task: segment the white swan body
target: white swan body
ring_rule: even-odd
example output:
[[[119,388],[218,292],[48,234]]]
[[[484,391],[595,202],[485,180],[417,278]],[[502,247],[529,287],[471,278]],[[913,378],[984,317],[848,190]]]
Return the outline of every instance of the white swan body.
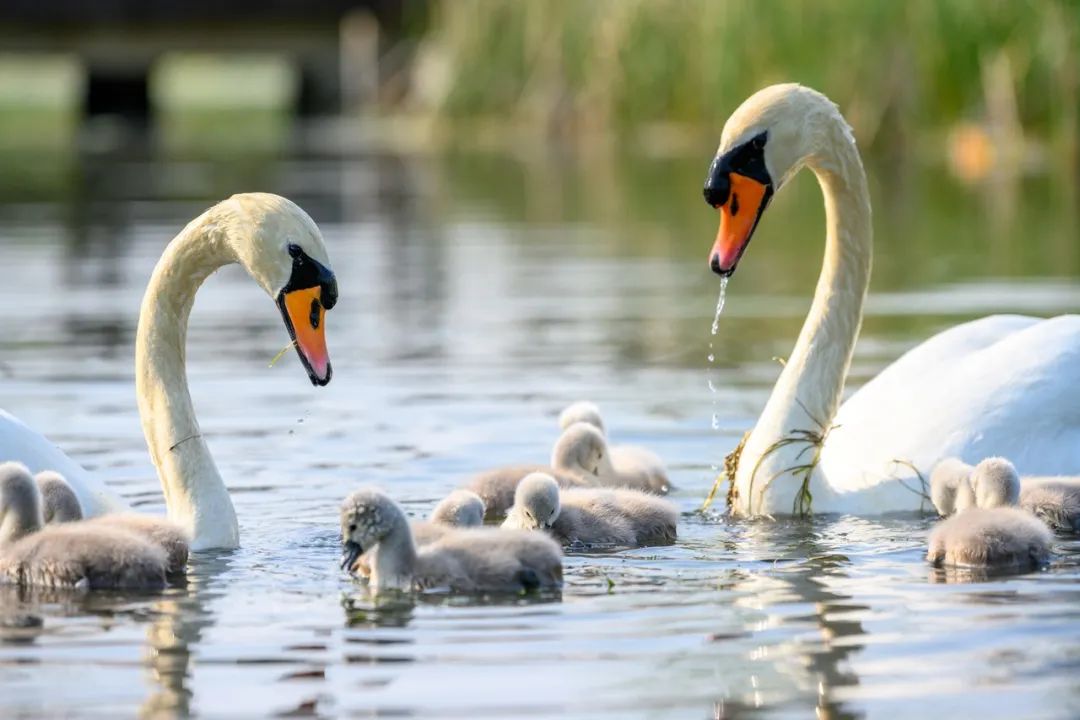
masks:
[[[192,537],[192,550],[237,548],[240,532],[231,500],[206,445],[194,413],[185,373],[185,343],[188,318],[197,289],[210,274],[226,264],[237,263],[275,300],[312,383],[324,386],[332,376],[324,338],[325,312],[336,303],[337,289],[319,230],[309,216],[289,200],[269,193],[238,194],[212,207],[190,223],[168,244],[150,279],[141,307],[136,342],[136,391],[144,435],[163,488],[169,518]],[[127,509],[115,494],[42,437],[11,416],[0,414],[0,458],[22,461],[35,471],[48,469],[60,472],[73,488],[87,517]]]
[[[1063,316],[1047,320],[999,315],[953,327],[912,349],[840,406],[870,275],[872,235],[866,178],[851,131],[834,105],[818,92],[796,85],[778,85],[764,89],[747,100],[728,121],[705,188],[706,199],[721,211],[721,227],[709,262],[721,275],[732,275],[774,190],[805,165],[815,173],[824,194],[826,210],[826,245],[823,267],[811,307],[795,347],[743,449],[736,473],[732,512],[749,516],[818,512],[870,514],[931,509],[930,499],[922,481],[939,458],[1009,455],[1025,473],[1062,474],[1080,469],[1080,316]]]
[[[68,478],[79,499],[84,515],[95,515],[125,510],[130,507],[98,478],[88,472],[44,436],[28,426],[12,414],[0,408],[0,460],[11,460],[20,462],[27,466],[32,473],[53,470]]]

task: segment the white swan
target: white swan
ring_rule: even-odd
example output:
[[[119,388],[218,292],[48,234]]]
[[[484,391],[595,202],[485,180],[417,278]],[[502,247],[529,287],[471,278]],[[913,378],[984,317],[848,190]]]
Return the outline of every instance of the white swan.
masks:
[[[239,530],[231,499],[201,434],[192,405],[185,374],[185,339],[189,314],[199,286],[215,269],[238,262],[275,301],[312,383],[325,386],[332,376],[324,337],[325,311],[336,303],[337,287],[319,230],[309,216],[291,201],[272,194],[254,193],[234,196],[211,208],[187,225],[167,247],[153,272],[142,303],[136,339],[136,392],[144,434],[163,489],[169,517],[193,537],[192,550],[238,547]],[[41,435],[11,415],[0,411],[0,459],[21,461],[34,471],[53,470],[64,476],[78,496],[85,517],[128,509],[120,498]]]
[[[350,570],[366,551],[370,553],[370,585],[377,591],[447,589],[458,592],[516,592],[560,588],[562,579],[562,552],[555,542],[543,534],[524,531],[506,531],[493,528],[468,528],[449,531],[436,541],[418,549],[402,509],[382,492],[371,488],[363,488],[347,497],[340,508],[343,550],[342,567]]]
[[[676,539],[678,511],[672,503],[641,491],[622,488],[582,488],[561,490],[553,477],[543,473],[534,473],[523,479],[516,489],[514,504],[502,525],[504,529],[547,530],[563,544],[604,545],[631,547],[672,544]]]
[[[816,512],[845,512],[864,514],[927,509],[930,503],[920,479],[940,457],[1006,455],[1029,474],[1061,474],[1080,469],[1080,316],[1063,316],[1047,320],[1013,316],[993,316],[958,326],[937,335],[904,355],[839,407],[870,277],[872,233],[870,204],[865,174],[851,131],[833,103],[818,92],[789,83],[766,88],[745,101],[728,120],[705,184],[705,200],[720,211],[720,227],[709,261],[714,272],[732,276],[773,193],[804,165],[816,174],[825,199],[826,233],[824,262],[814,299],[796,344],[763,411],[744,446],[736,471],[732,512],[747,516]]]
[[[623,478],[625,486],[659,494],[667,494],[671,488],[666,466],[660,457],[654,452],[643,447],[631,445],[608,445],[612,466],[616,474]],[[606,438],[606,430],[598,406],[589,401],[577,401],[566,407],[559,415],[560,430],[564,431],[575,423],[582,422],[593,426]]]
[[[155,590],[164,588],[166,579],[166,556],[162,549],[129,532],[83,521],[44,526],[39,487],[25,466],[15,462],[0,463],[0,583],[30,586],[92,590],[101,589],[136,589]]]

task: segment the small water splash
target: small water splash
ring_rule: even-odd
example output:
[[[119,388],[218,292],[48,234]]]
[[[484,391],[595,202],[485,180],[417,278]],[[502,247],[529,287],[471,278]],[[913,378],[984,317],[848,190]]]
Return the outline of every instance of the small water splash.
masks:
[[[720,290],[719,294],[713,322],[711,328],[711,335],[716,336],[718,332],[720,317],[724,307],[726,299],[726,290],[730,276],[723,276],[720,281]]]
[[[714,365],[716,358],[714,344],[716,335],[718,334],[720,319],[726,300],[726,293],[729,277],[725,276],[720,279],[720,289],[714,317],[711,327],[711,338],[709,344],[709,352],[707,358],[709,366],[707,373],[707,383],[711,396],[712,405],[711,428],[715,431],[720,429],[719,413],[717,408],[718,400]],[[713,464],[713,470],[718,471],[719,467]]]

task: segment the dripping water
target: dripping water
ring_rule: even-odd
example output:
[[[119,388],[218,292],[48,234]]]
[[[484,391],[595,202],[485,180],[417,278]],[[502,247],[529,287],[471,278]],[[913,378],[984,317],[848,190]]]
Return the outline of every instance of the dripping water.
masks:
[[[714,317],[711,327],[711,335],[709,343],[707,382],[711,397],[712,406],[711,427],[714,431],[719,430],[719,417],[716,375],[714,366],[716,357],[714,345],[719,328],[720,317],[724,307],[726,298],[726,290],[729,278],[725,276],[720,279],[720,289]],[[714,464],[713,469],[719,470]]]

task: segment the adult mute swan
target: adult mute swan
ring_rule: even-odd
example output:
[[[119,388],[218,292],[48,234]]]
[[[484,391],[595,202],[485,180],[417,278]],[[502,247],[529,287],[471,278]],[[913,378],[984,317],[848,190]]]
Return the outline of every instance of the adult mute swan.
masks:
[[[238,194],[212,207],[190,223],[169,243],[153,272],[142,303],[136,339],[136,392],[144,434],[163,489],[169,518],[192,536],[192,550],[237,548],[239,541],[237,520],[231,499],[201,434],[192,405],[185,372],[185,342],[188,319],[197,289],[208,276],[224,265],[238,262],[275,301],[312,384],[327,385],[332,373],[324,336],[325,314],[337,301],[337,286],[319,230],[309,216],[289,199],[267,193]],[[11,415],[0,410],[0,460],[18,460],[35,472],[52,469],[64,477],[75,491],[86,517],[129,509],[120,498],[41,435]]]
[[[735,271],[774,192],[805,165],[816,175],[826,202],[825,260],[811,307],[794,348],[763,411],[741,451],[731,496],[732,512],[746,516],[835,512],[866,514],[930,509],[923,480],[940,457],[1010,456],[1023,474],[1071,474],[1080,468],[1080,317],[1069,315],[1046,320],[1019,316],[992,316],[950,328],[909,351],[839,407],[869,283],[872,236],[870,203],[865,173],[851,131],[834,104],[816,91],[792,83],[767,87],[746,100],[727,121],[704,187],[705,200],[720,212],[720,227],[708,261],[713,271],[727,278]]]

